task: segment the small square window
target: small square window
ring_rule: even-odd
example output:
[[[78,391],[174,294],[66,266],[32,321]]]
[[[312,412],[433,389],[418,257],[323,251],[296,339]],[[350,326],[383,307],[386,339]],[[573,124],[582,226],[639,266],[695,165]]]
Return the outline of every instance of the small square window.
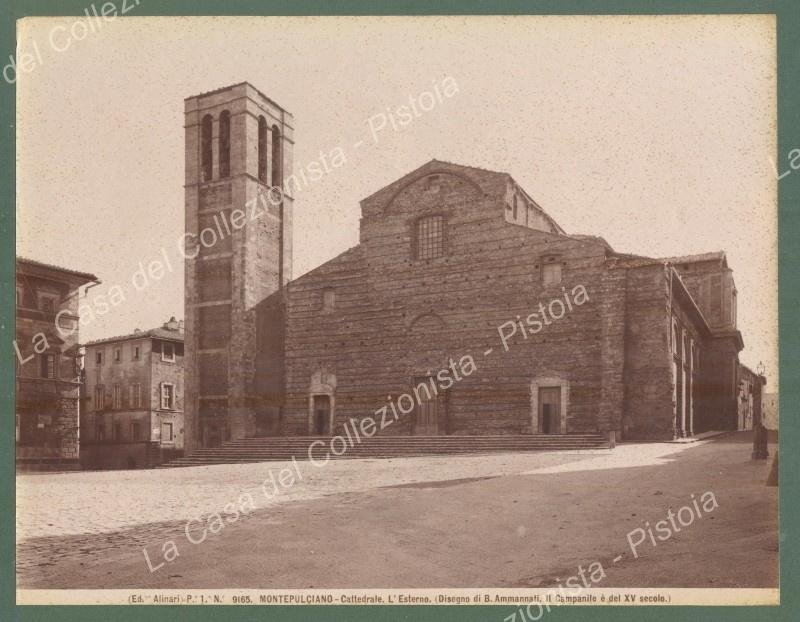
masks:
[[[41,378],[53,379],[56,378],[56,355],[53,353],[44,353],[41,358]]]
[[[162,346],[162,361],[175,362],[175,353],[174,344],[165,342]]]
[[[560,283],[562,279],[562,263],[554,262],[552,263],[546,263],[542,264],[542,283],[546,286]]]
[[[55,297],[47,294],[41,294],[40,299],[39,306],[40,310],[46,313],[55,313],[56,299]]]
[[[323,290],[322,301],[322,313],[327,314],[333,312],[335,307],[335,291],[331,288],[327,288]]]

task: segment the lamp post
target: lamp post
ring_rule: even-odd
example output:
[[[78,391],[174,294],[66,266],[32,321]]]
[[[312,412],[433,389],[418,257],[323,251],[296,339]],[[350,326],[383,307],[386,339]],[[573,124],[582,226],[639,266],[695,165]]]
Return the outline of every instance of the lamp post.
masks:
[[[757,460],[765,460],[768,456],[767,432],[763,423],[762,406],[762,388],[766,385],[765,368],[763,362],[759,362],[757,369],[757,375],[753,391],[753,431],[754,429],[752,459]]]

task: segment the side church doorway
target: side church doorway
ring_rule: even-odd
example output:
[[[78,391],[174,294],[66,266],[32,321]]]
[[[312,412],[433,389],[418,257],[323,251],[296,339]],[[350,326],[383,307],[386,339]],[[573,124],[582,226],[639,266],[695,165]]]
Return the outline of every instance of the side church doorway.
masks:
[[[326,395],[315,395],[313,398],[313,434],[319,436],[326,436],[331,434],[331,424],[330,420],[331,410],[331,403],[330,396]]]

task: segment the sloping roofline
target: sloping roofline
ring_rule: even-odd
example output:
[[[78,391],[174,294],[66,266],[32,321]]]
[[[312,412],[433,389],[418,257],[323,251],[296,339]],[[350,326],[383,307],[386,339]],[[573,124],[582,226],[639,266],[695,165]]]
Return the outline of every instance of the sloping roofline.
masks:
[[[84,282],[94,281],[100,283],[98,277],[91,273],[83,272],[54,265],[18,256],[16,258],[17,265],[22,264],[26,264],[36,268],[40,268],[60,272],[84,279]]]
[[[454,167],[465,171],[472,170],[495,175],[513,183],[525,196],[545,217],[554,227],[559,235],[568,235],[553,217],[536,202],[530,195],[509,173],[478,167],[440,160],[434,158],[365,197],[361,199],[361,203],[369,200],[392,186],[396,186],[396,189],[388,203],[392,202],[393,198],[409,185],[413,183],[418,179],[432,174],[456,174],[452,171],[444,168],[440,170],[436,168],[437,164],[447,167]],[[480,185],[474,180],[467,176],[466,180],[480,189]]]
[[[284,112],[288,112],[288,110],[269,97],[251,83],[247,81],[243,81],[238,83],[233,84],[197,94],[189,96],[184,98],[184,101],[208,96],[232,89],[239,86],[248,86],[254,90],[263,98]]]
[[[111,343],[139,339],[156,339],[167,340],[182,343],[184,342],[184,332],[180,331],[173,331],[160,327],[128,334],[103,338],[86,342],[84,345],[86,347]]]

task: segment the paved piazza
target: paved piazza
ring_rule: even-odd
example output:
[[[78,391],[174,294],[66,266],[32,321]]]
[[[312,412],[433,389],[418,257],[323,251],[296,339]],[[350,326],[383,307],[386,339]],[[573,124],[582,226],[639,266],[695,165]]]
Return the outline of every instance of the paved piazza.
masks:
[[[771,587],[777,582],[777,489],[764,486],[769,463],[751,461],[748,436],[741,434],[687,444],[659,443],[623,444],[612,450],[423,457],[380,460],[338,460],[319,467],[309,462],[276,462],[169,469],[17,475],[17,581],[22,588],[371,587],[544,586],[597,559],[608,571],[604,586]],[[633,560],[627,551],[627,533],[663,518],[668,509],[687,505],[706,491],[714,491],[719,508],[658,547],[640,546],[642,556]],[[255,507],[200,543],[186,541],[186,524],[191,521],[197,538],[215,512],[222,515],[248,493]],[[171,562],[163,556],[163,544],[175,541],[181,554]],[[282,473],[293,473],[294,483],[272,486]],[[146,549],[153,566],[148,567],[142,550]],[[265,480],[271,496],[263,494]]]
[[[236,503],[242,493],[251,493],[257,509],[273,505],[317,498],[323,496],[413,483],[511,475],[538,469],[551,468],[601,457],[617,461],[631,451],[586,450],[578,452],[541,452],[525,454],[491,454],[476,456],[446,456],[382,459],[333,460],[320,467],[307,461],[289,462],[271,462],[163,469],[73,472],[54,474],[29,474],[17,476],[17,540],[53,536],[108,533],[146,524],[196,519],[214,512],[222,512],[225,504]],[[267,499],[261,489],[265,480],[270,481],[270,470],[276,478],[287,467],[300,474],[295,483],[287,487],[278,486],[278,493]],[[652,445],[650,455],[676,450],[676,446]]]

